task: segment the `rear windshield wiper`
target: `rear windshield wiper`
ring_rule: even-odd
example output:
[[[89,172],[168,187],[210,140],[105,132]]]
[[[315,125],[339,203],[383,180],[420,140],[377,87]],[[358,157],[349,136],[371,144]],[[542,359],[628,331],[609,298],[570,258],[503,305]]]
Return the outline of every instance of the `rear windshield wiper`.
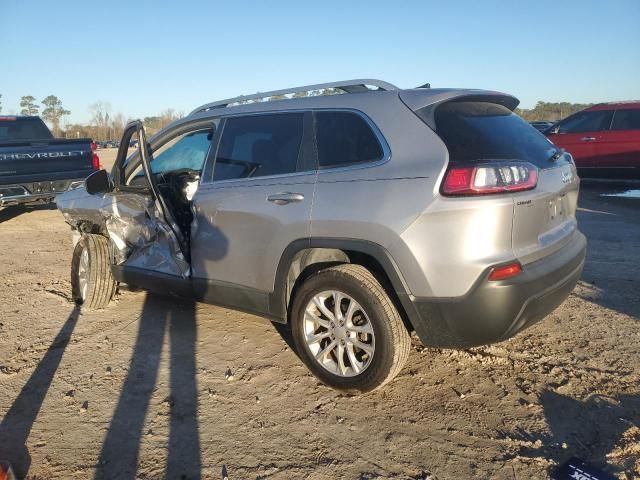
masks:
[[[553,161],[557,160],[562,156],[564,155],[565,151],[565,149],[563,148],[559,148],[550,156],[549,161]]]

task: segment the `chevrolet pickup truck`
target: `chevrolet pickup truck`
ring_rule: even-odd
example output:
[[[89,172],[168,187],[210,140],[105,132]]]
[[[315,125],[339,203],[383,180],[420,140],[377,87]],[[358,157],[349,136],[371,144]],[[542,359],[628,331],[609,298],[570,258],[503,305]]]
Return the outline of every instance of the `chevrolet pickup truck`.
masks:
[[[99,159],[95,152],[95,147],[91,139],[86,138],[76,139],[56,139],[41,118],[34,116],[0,116],[0,206],[37,202],[51,202],[57,194],[68,190],[81,184],[87,176],[100,168]]]

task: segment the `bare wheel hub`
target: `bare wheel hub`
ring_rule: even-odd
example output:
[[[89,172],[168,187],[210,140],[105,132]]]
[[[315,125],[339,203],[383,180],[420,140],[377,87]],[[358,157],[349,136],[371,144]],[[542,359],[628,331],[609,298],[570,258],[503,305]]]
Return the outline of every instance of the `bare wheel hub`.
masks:
[[[331,337],[343,342],[348,339],[348,332],[346,328],[342,326],[338,325],[335,326],[331,328],[330,327]]]

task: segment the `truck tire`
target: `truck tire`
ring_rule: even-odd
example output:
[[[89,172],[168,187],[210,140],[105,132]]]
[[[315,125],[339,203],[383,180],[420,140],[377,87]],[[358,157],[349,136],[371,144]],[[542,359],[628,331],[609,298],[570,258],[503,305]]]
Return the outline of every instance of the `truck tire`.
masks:
[[[71,268],[71,275],[72,295],[73,299],[78,305],[82,305],[91,309],[101,309],[106,307],[115,294],[116,284],[111,272],[111,265],[109,251],[110,245],[108,239],[102,235],[90,234],[84,234],[76,245],[73,254]]]
[[[292,303],[291,314],[291,331],[298,355],[310,370],[320,381],[333,388],[351,393],[364,393],[380,388],[395,377],[403,367],[409,355],[411,343],[409,334],[396,308],[376,278],[364,267],[351,264],[343,264],[322,270],[310,276],[299,288]]]

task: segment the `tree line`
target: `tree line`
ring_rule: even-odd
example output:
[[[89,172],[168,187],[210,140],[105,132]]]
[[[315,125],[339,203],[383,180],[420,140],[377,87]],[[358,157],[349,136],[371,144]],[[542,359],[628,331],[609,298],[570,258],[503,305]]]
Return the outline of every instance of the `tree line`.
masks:
[[[54,135],[59,135],[63,132],[60,126],[62,118],[69,115],[71,112],[63,107],[62,102],[56,95],[49,95],[41,100],[42,108],[40,112],[41,106],[36,104],[36,98],[30,95],[21,97],[20,104],[21,110],[19,115],[39,115],[47,122],[51,125]],[[0,114],[2,111],[2,96],[0,93]]]
[[[78,137],[86,137],[100,141],[119,140],[126,125],[132,119],[119,112],[113,112],[109,102],[99,101],[92,104],[88,107],[90,115],[89,123],[75,123],[67,125],[64,132],[66,136],[71,138]],[[154,116],[147,116],[142,119],[146,131],[149,136],[154,134],[175,120],[181,118],[184,114],[173,109],[169,108]]]
[[[109,102],[99,101],[89,105],[90,121],[86,123],[63,124],[63,119],[71,113],[68,109],[64,108],[61,100],[56,95],[50,95],[41,100],[39,105],[35,96],[30,95],[21,96],[19,115],[28,116],[39,116],[50,126],[54,136],[65,138],[90,138],[103,141],[114,140],[119,140],[126,125],[130,119],[120,112],[113,113]],[[145,117],[143,121],[148,134],[152,135],[173,121],[184,116],[181,112],[169,108],[154,116]],[[0,94],[0,113],[2,113],[2,94]]]
[[[582,103],[556,102],[550,102],[538,101],[533,109],[526,109],[518,108],[514,111],[526,121],[557,121],[563,119],[572,114],[593,105],[592,103],[580,104]]]

